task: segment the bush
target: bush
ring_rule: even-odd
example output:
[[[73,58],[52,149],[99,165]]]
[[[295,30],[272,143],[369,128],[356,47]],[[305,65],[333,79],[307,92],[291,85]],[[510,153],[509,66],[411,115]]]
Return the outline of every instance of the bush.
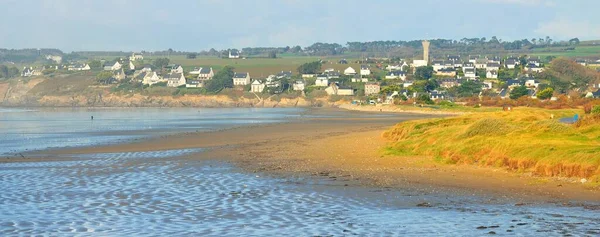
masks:
[[[335,102],[339,101],[343,99],[343,96],[337,95],[331,95],[328,100],[330,102]]]
[[[322,90],[314,90],[309,93],[308,93],[307,97],[312,98],[319,98],[326,97],[328,95],[326,91]]]
[[[591,114],[600,114],[600,105],[596,105],[594,106],[593,107],[591,111]]]
[[[443,107],[455,107],[456,105],[456,104],[450,101],[447,101],[443,100],[445,101],[441,101],[437,104]]]

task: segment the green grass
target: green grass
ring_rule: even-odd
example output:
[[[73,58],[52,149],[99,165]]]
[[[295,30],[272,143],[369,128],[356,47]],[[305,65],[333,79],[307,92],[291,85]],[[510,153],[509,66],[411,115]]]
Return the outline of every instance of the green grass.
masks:
[[[558,176],[587,178],[593,182],[600,184],[600,124],[596,123],[588,124],[578,127],[560,123],[555,119],[550,119],[550,114],[554,114],[555,118],[568,117],[583,111],[571,110],[552,110],[525,108],[518,108],[511,112],[505,112],[473,113],[457,117],[450,118],[413,121],[401,123],[386,132],[384,136],[394,142],[386,152],[387,154],[400,155],[415,155],[431,157],[431,162],[454,164],[471,164],[483,166],[503,167],[520,172],[530,172],[542,176]]]
[[[553,56],[560,57],[558,56],[569,57],[579,57],[596,56],[600,56],[600,45],[595,45],[593,46],[575,46],[574,50],[565,51],[563,48],[540,48],[534,49],[531,55],[540,56]]]

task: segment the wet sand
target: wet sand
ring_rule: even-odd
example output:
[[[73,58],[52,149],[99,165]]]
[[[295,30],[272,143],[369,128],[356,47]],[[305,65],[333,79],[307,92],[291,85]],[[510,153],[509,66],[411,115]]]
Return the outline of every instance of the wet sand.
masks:
[[[411,114],[400,113],[394,114],[353,112],[331,109],[316,109],[305,112],[307,115],[324,117],[304,117],[285,123],[249,126],[217,131],[181,134],[136,141],[130,143],[106,146],[54,150],[33,154],[26,154],[28,161],[42,160],[64,154],[108,153],[117,152],[134,152],[197,148],[214,148],[202,153],[186,156],[185,159],[217,159],[229,161],[249,171],[288,176],[312,176],[337,181],[344,185],[360,185],[395,188],[409,189],[427,193],[454,193],[462,195],[490,196],[490,200],[509,199],[520,204],[531,202],[539,202],[600,201],[600,190],[587,187],[571,180],[532,177],[527,174],[519,174],[508,172],[503,169],[469,166],[443,165],[433,162],[430,157],[395,157],[382,154],[388,142],[381,137],[382,132],[394,124],[406,120],[433,117],[437,115]],[[18,161],[23,158],[13,158],[11,162]]]

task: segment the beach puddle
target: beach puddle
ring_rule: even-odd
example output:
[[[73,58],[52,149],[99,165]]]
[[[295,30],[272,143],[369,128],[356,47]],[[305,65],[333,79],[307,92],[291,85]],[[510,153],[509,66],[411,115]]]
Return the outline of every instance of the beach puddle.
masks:
[[[575,207],[542,206],[484,205],[476,201],[453,204],[411,206],[393,205],[394,201],[416,195],[397,190],[385,190],[374,193],[374,189],[347,187],[298,179],[281,179],[245,173],[225,163],[210,161],[194,161],[172,158],[203,151],[199,149],[89,154],[72,156],[75,160],[51,162],[0,163],[0,235],[86,235],[92,233],[100,235],[165,235],[169,234],[198,236],[213,235],[246,236],[285,235],[289,236],[368,235],[402,236],[445,235],[478,236],[490,234],[509,235],[598,235],[600,223],[598,212]]]

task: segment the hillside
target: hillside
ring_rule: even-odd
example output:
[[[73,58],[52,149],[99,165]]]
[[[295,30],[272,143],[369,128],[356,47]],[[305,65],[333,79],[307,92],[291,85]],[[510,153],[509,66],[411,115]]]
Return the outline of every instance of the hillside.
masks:
[[[10,80],[0,81],[0,106],[20,106],[77,107],[309,107],[336,106],[344,101],[331,101],[326,97],[309,99],[301,96],[283,96],[275,95],[271,96],[261,95],[260,96],[241,91],[234,91],[217,95],[173,95],[177,88],[158,87],[147,90],[142,93],[128,93],[114,92],[112,86],[97,85],[94,77],[78,75],[63,75],[55,77],[14,78]]]
[[[469,114],[453,118],[413,121],[401,123],[392,128],[383,135],[393,143],[389,148],[388,152],[395,155],[406,156],[424,156],[420,161],[442,164],[464,164],[497,167],[501,167],[520,172],[529,172],[540,176],[585,178],[596,183],[600,183],[600,158],[597,154],[600,150],[600,143],[597,138],[600,134],[600,125],[596,122],[584,122],[573,125],[560,123],[559,118],[572,116],[583,111],[575,110],[549,110],[525,108],[518,108],[511,112],[494,112]]]

